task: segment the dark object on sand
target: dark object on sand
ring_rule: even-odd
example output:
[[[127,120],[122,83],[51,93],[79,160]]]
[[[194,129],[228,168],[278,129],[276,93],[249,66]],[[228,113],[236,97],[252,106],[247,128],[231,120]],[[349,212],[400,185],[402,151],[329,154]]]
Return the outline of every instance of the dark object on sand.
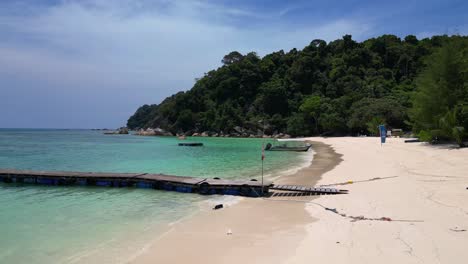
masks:
[[[186,143],[178,143],[178,146],[188,146],[192,147],[199,146],[203,146],[203,143],[193,142],[188,142]]]
[[[413,143],[422,142],[418,139],[409,139],[404,141],[406,143]]]
[[[339,214],[336,208],[327,208],[326,206],[325,210],[327,210],[333,212],[337,214]]]
[[[213,206],[213,210],[223,209],[221,208],[223,208],[223,204],[218,204],[217,206],[216,204],[214,208]]]
[[[311,146],[310,144],[307,144],[303,146],[288,146],[285,144],[276,146],[272,146],[272,144],[270,143],[268,143],[265,148],[265,150],[270,151],[289,151],[300,152],[304,152],[308,151]]]

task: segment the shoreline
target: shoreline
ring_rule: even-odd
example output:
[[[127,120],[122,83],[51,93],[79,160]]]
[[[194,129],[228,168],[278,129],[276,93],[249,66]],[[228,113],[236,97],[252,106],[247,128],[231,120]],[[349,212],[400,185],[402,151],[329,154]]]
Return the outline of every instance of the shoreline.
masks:
[[[243,198],[238,202],[219,210],[214,211],[206,205],[192,216],[177,222],[165,233],[157,238],[146,248],[142,250],[139,254],[125,263],[179,263],[201,258],[201,251],[209,251],[210,258],[208,262],[233,263],[254,258],[256,263],[267,263],[276,262],[280,259],[286,260],[305,236],[305,230],[306,224],[313,220],[304,207],[304,203],[287,203],[271,198]],[[275,181],[285,184],[296,184],[313,185],[319,180],[321,175],[332,169],[341,162],[341,155],[335,152],[332,147],[321,142],[313,141],[314,156],[312,156],[313,162],[291,175],[283,174]],[[184,248],[184,255],[174,254],[173,248]],[[316,198],[313,196],[299,197],[306,202]],[[281,251],[271,252],[270,248],[281,248]],[[233,235],[227,235],[230,230]]]
[[[312,259],[332,263],[464,263],[468,256],[466,245],[468,241],[468,190],[468,162],[468,149],[452,149],[446,146],[431,146],[423,143],[405,144],[403,139],[390,138],[381,146],[378,138],[362,138],[343,137],[339,138],[308,138],[316,147],[317,152],[312,165],[299,171],[294,175],[281,177],[277,180],[283,183],[332,185],[349,190],[349,195],[293,196],[250,199],[246,198],[237,204],[215,211],[205,208],[189,219],[175,224],[166,234],[129,263],[178,263],[194,261],[212,263],[309,263]]]

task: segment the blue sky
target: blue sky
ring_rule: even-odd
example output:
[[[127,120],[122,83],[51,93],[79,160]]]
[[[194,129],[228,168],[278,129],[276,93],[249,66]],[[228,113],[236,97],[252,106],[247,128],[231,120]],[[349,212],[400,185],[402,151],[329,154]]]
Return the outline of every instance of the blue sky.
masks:
[[[1,0],[0,5],[0,127],[83,128],[111,128],[125,125],[127,118],[142,104],[157,103],[175,92],[191,88],[195,78],[200,77],[206,72],[219,66],[221,58],[232,50],[243,52],[255,51],[261,56],[280,49],[302,48],[314,39],[334,40],[345,34],[352,34],[354,39],[363,40],[386,33],[402,36],[413,34],[421,38],[439,34],[468,34],[468,2],[456,0],[438,1],[429,0],[423,1],[380,1],[376,0],[346,1],[265,1],[161,0]]]

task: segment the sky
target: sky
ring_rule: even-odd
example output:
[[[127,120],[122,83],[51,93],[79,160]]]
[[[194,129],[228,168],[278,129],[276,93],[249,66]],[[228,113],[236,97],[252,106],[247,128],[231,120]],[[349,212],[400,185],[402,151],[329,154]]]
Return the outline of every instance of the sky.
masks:
[[[464,0],[403,0],[384,1],[374,0],[347,1],[327,0],[292,1],[276,0],[236,1],[212,0],[0,0],[0,127],[9,128],[113,128],[124,126],[128,118],[140,105],[158,103],[175,92],[191,89],[195,80],[207,72],[220,66],[222,57],[235,49],[243,54],[254,50],[260,56],[279,50],[301,49],[314,39],[335,40],[349,33],[358,41],[384,34],[394,34],[401,37],[411,34],[421,38],[439,34],[468,35],[468,1]]]

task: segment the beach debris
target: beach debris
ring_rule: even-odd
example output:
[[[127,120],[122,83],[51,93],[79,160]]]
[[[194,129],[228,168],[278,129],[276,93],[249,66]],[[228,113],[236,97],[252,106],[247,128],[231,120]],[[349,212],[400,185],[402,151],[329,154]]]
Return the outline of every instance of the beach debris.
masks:
[[[392,219],[388,217],[381,217],[380,219],[383,221],[392,221]]]
[[[350,216],[347,218],[351,218],[352,219],[351,222],[355,222],[365,220],[366,220],[368,219],[363,216]]]
[[[351,222],[364,221],[362,220],[375,221],[385,221],[389,222],[393,221],[406,222],[424,222],[421,220],[395,220],[389,217],[372,218],[363,216],[362,215],[358,216],[351,216],[344,213],[340,213],[336,208],[329,208],[317,203],[313,203],[322,207],[326,210],[332,212],[345,218],[347,218],[351,219]]]
[[[365,180],[357,181],[347,180],[349,181],[337,183],[332,184],[318,185],[322,187],[328,186],[345,185],[356,183],[368,182],[378,180],[380,180],[394,178],[399,177],[397,176],[391,176],[387,177],[377,177]]]
[[[324,209],[332,212],[333,212],[337,214],[339,214],[336,208],[326,208]]]
[[[404,143],[413,143],[422,142],[418,139],[407,139],[409,140],[405,140]]]
[[[231,229],[228,229],[227,231],[227,235],[232,235],[233,234]]]
[[[218,204],[214,206],[213,209],[214,210],[222,209],[223,208],[223,204]]]
[[[340,213],[336,208],[330,208],[323,205],[319,203],[311,201],[308,201],[307,204],[314,204],[319,206],[323,208],[327,211],[333,212],[334,213],[342,217],[351,219],[351,222],[362,221],[362,220],[375,221],[397,222],[409,222],[410,224],[418,222],[424,222],[424,220],[401,219],[393,219],[389,217],[372,218],[363,216],[354,216],[348,215],[344,213]],[[305,201],[297,200],[286,200],[270,199],[266,199],[264,200],[271,201],[280,201],[295,202],[299,202],[303,203]]]
[[[361,221],[363,220],[380,221],[394,221],[391,218],[387,217],[373,218],[369,218],[362,216],[356,216],[358,217],[353,216],[349,216],[347,217],[352,219],[351,222]]]
[[[464,229],[460,229],[457,227],[453,228],[450,228],[451,231],[458,232],[464,232],[468,230]]]

